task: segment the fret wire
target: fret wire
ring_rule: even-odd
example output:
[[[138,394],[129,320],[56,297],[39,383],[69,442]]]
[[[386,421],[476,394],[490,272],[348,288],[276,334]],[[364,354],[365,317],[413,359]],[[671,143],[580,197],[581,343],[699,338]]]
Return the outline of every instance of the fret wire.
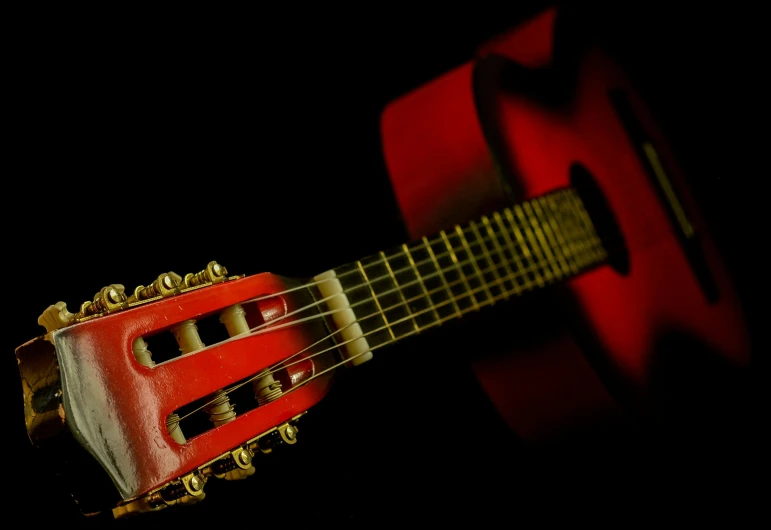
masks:
[[[414,262],[416,267],[406,267],[394,271],[394,273],[399,273],[411,269],[411,268],[417,270],[417,266],[424,264],[430,263],[432,262],[431,257],[420,261]],[[374,283],[381,280],[390,279],[390,276],[386,274],[375,278],[371,278],[370,282]],[[338,274],[338,278],[342,277],[355,272],[359,273],[358,269],[352,269],[354,270],[345,271]],[[368,267],[375,266],[382,264],[381,260],[376,262],[362,264],[365,269]],[[446,256],[450,256],[449,252],[444,252],[435,254],[437,259]],[[441,236],[437,236],[439,237],[434,241],[429,240],[429,244],[437,243],[441,241]],[[471,243],[472,247],[478,245],[478,243]]]
[[[445,318],[440,318],[435,320],[434,323],[424,326],[419,329],[426,329],[434,325],[441,325],[442,322],[450,318],[454,318],[458,315],[451,315]],[[501,298],[506,296],[505,293],[501,293],[492,300],[485,302],[485,304],[494,302]],[[380,331],[384,329],[383,327],[377,329],[371,330],[365,333],[363,336],[366,336]],[[433,309],[430,307],[423,310],[418,311],[417,313],[413,313],[413,316],[416,316],[426,312]],[[530,282],[522,287],[526,289],[534,287],[533,281],[528,280],[526,281]],[[380,313],[374,312],[357,320],[363,320],[376,315]],[[525,275],[529,271],[526,269],[513,274],[514,277],[518,274]],[[412,317],[405,317],[392,323],[397,324],[402,322]],[[401,338],[408,336],[416,332],[409,332],[399,337]],[[444,305],[451,302],[453,300],[447,300],[439,305]],[[315,352],[312,356],[318,355],[325,352],[323,351],[321,352]],[[346,343],[342,343],[337,345],[332,349],[342,346]],[[381,344],[367,351],[370,351],[386,343],[381,343]],[[425,294],[430,297],[430,292],[424,290]],[[361,337],[357,337],[346,342],[350,342],[354,340],[357,340]],[[409,301],[416,299],[421,297],[412,297]],[[289,366],[301,361],[297,361],[286,366]],[[479,291],[481,287],[474,290],[474,292]],[[294,322],[286,325],[293,325],[297,323]],[[404,249],[407,251],[406,254],[409,254],[409,249]],[[394,307],[390,307],[385,309],[388,310]],[[456,280],[453,284],[457,282],[461,280]],[[441,287],[435,290],[443,289]],[[309,317],[312,318],[318,318],[316,317]],[[538,266],[535,263],[534,266]],[[434,290],[430,291],[434,293]],[[467,296],[467,294],[461,296]],[[269,330],[263,330],[266,331],[271,331]]]
[[[553,275],[551,271],[548,267],[548,262],[543,256],[532,232],[528,227],[527,223],[523,222],[521,230],[519,225],[515,219],[511,209],[505,208],[504,212],[515,233],[517,240],[524,249],[527,249],[527,243],[522,235],[523,231],[532,249],[532,254],[529,250],[525,251],[530,255],[534,255],[539,262],[545,264],[541,276],[537,280],[539,286],[543,286],[546,282],[551,280]],[[521,209],[518,205],[514,205],[514,210],[522,222],[522,216]]]
[[[470,296],[470,293],[475,292],[479,292],[483,290],[481,286],[459,296],[459,298]],[[535,287],[535,280],[525,280],[531,283],[528,283],[523,286],[526,289]],[[443,322],[449,319],[459,317],[456,313],[440,319],[439,320]],[[451,300],[446,300],[436,305],[439,307],[451,303]],[[403,317],[402,319],[392,322],[392,324],[397,324],[410,318],[411,317]],[[413,313],[417,316],[424,312],[428,311],[431,308],[429,308]],[[529,272],[526,270],[513,273],[513,275],[522,274]],[[448,285],[455,285],[463,280],[458,279]],[[379,328],[370,331],[369,333],[374,333],[383,329],[384,328]],[[496,301],[505,295],[502,294],[494,297]],[[421,330],[428,329],[431,325],[421,327]],[[492,302],[483,302],[484,306]],[[538,264],[533,264],[534,268]],[[435,290],[442,289],[443,288],[438,288]],[[387,310],[392,308],[386,308]]]
[[[575,255],[575,249],[570,243],[563,230],[563,223],[561,222],[563,218],[562,212],[556,206],[553,194],[542,198],[541,203],[544,209],[550,213],[549,220],[553,232],[557,238],[560,246],[563,250],[563,254],[572,274],[576,274],[579,269]]]
[[[373,299],[382,317],[388,331],[392,338],[396,338],[393,332],[386,316],[382,309],[381,305],[369,280],[360,261],[356,261],[357,264],[365,281],[369,287]]]
[[[490,239],[497,246],[503,257],[502,264],[510,270],[509,264],[513,260],[517,264],[519,269],[524,269],[523,265],[520,259],[520,252],[516,250],[514,243],[509,236],[509,231],[505,226],[499,213],[494,211],[493,216],[501,230],[501,235],[497,237],[491,226],[486,227],[490,233]],[[480,236],[479,229],[478,231],[475,226],[471,229],[476,231],[477,241],[471,242],[468,240],[463,241],[470,258],[462,263],[471,263],[478,272],[479,269],[478,260],[470,251],[471,246],[475,245],[480,247],[483,253],[491,254],[488,245],[484,243],[486,238]],[[523,237],[519,229],[519,225],[508,208],[503,211],[507,216],[515,233],[516,233],[522,253],[529,261],[533,262],[533,255]],[[430,259],[420,261],[424,263],[432,262],[443,284],[447,285],[447,278],[443,275],[444,269],[439,265],[438,258],[439,254],[434,252],[430,242],[425,236],[423,239],[423,246],[429,252]],[[421,285],[421,290],[427,293],[427,287],[424,282],[415,260],[409,251],[409,247],[406,244],[401,246],[407,251],[404,254],[410,262],[410,266],[399,270],[403,271],[411,269],[416,274],[416,278]],[[447,253],[455,257],[453,265],[466,280],[466,275],[460,268],[460,263],[457,256],[454,252],[448,236],[445,232],[440,238],[445,239],[445,244],[451,252]],[[524,230],[527,235],[533,249],[539,256],[540,265],[542,265],[545,257],[538,245],[534,243],[534,239],[525,221],[524,226]],[[562,199],[562,203],[575,206],[577,197],[572,197],[569,190],[552,194],[556,198]],[[372,279],[366,276],[366,284],[355,286],[349,289],[355,289],[369,285],[371,293],[374,293],[373,283],[380,279],[390,278],[390,275],[386,275]],[[604,249],[595,245],[589,245],[590,250],[600,254],[590,261],[600,261],[604,256]],[[511,254],[512,260],[505,257],[504,249],[499,244],[499,237],[503,237],[508,242],[507,246]],[[570,238],[571,244],[578,247],[577,251],[580,252],[580,248],[584,246],[584,241],[580,238]],[[536,266],[536,271],[545,272],[547,276],[545,279],[550,280],[553,276],[547,266],[542,271]],[[513,287],[512,292],[518,294],[522,291],[521,287],[516,282],[512,282]],[[575,224],[564,221],[564,229],[576,228]],[[536,273],[534,274],[540,285],[544,283],[544,279]],[[491,293],[488,282],[485,281],[484,287],[486,292]],[[455,296],[451,289],[446,289],[451,298]],[[436,307],[434,300],[428,297],[428,302]],[[568,221],[575,220],[576,216],[568,215]],[[379,303],[378,295],[373,295],[373,300]],[[454,303],[456,314],[460,308],[458,304]],[[367,267],[363,263],[358,263],[362,270]],[[585,219],[578,217],[581,223],[585,225]],[[391,273],[395,276],[397,271],[391,269]],[[596,234],[591,234],[597,243]],[[469,281],[463,282],[470,288]],[[439,312],[437,310],[434,317],[439,316]],[[376,263],[368,263],[368,266],[378,264]],[[518,212],[519,217],[522,218],[521,212]],[[461,239],[465,239],[465,234],[461,233],[464,237]],[[484,282],[484,277],[479,279]],[[475,305],[479,305],[478,299]],[[488,218],[487,223],[491,225]],[[388,293],[398,291],[392,290]],[[559,234],[555,233],[555,237]],[[547,256],[551,259],[551,255]]]
[[[437,263],[435,267],[435,272],[422,276],[421,276],[418,268],[413,269],[416,273],[416,281],[424,285],[423,279],[437,276],[441,276],[444,271],[448,271],[451,269],[456,269],[455,264],[443,268]],[[460,283],[464,279],[459,275],[459,280],[445,283],[449,288]],[[395,288],[383,292],[379,294],[383,295],[390,294],[397,292]],[[402,284],[402,287],[406,287],[415,284],[415,281]],[[356,288],[366,286],[366,284],[362,284],[348,289],[348,291]],[[427,293],[433,293],[439,290],[432,290]],[[523,269],[524,272],[528,272],[530,269]],[[442,290],[448,290],[443,285]],[[354,306],[359,304],[357,302],[351,305]],[[408,257],[411,257],[411,254],[407,253]],[[460,263],[465,263],[468,261],[458,262]],[[438,307],[442,304],[435,304]],[[366,300],[362,302],[368,301]]]
[[[542,267],[544,262],[543,261],[539,263],[532,263],[532,265],[528,267],[512,273],[515,278],[518,275],[524,275],[529,272],[536,270],[540,267]],[[448,282],[442,286],[427,292],[427,294],[438,292],[440,290],[447,290],[447,288],[458,285],[464,281],[459,275],[459,279],[451,282]],[[426,278],[440,275],[441,272],[447,270],[454,269],[455,265],[454,264],[445,268],[439,267],[436,271],[425,276]],[[395,288],[380,294],[388,294],[396,292]],[[355,306],[367,301],[364,301],[355,303],[351,306]],[[440,308],[444,303],[440,303],[435,305]],[[403,286],[407,286],[415,282],[409,282]],[[419,276],[417,280],[421,280]],[[486,270],[482,272],[488,272]]]
[[[328,312],[289,323],[282,326],[274,327],[260,331],[263,333],[276,330],[288,326],[294,325],[301,321],[312,319],[334,313],[332,312]],[[362,321],[380,314],[380,313],[376,311],[358,319],[358,321]],[[514,276],[519,275],[524,275],[532,269],[525,269],[514,273]],[[374,330],[371,330],[363,335],[368,335],[385,329],[385,326]],[[439,291],[445,287],[438,287],[427,292],[428,294]],[[463,280],[458,279],[448,284],[451,286],[457,284]],[[451,302],[449,299],[437,305],[439,307]],[[418,312],[413,315],[420,315],[431,308],[426,308],[428,309],[418,311]],[[421,296],[409,298],[408,302],[418,299],[423,295],[419,295]],[[400,303],[398,305],[385,308],[386,311],[402,305]],[[523,287],[529,288],[535,286],[531,283]],[[360,304],[363,302],[358,302],[350,305],[352,307]],[[482,289],[480,286],[473,291],[475,292]],[[401,322],[395,320],[394,324]],[[255,334],[253,329],[251,335]],[[429,326],[425,326],[421,329],[424,329]],[[467,294],[465,294],[460,297],[467,296]],[[405,317],[406,320],[411,317]],[[350,340],[359,340],[357,338]],[[535,263],[534,267],[538,265]],[[456,315],[450,315],[454,317]]]
[[[358,269],[356,268],[352,270],[343,271],[338,274],[338,278],[354,273],[359,273]],[[375,278],[371,278],[370,280],[373,284],[378,281],[389,279],[390,281],[390,276],[386,274]],[[374,266],[381,265],[382,261],[374,261],[376,262],[362,264],[365,270],[369,267]],[[428,258],[415,263],[416,267],[420,265],[432,262],[431,258]],[[449,256],[449,252],[444,252],[435,254],[437,259],[445,256]],[[487,238],[483,238],[479,243],[475,242],[470,243],[470,246],[476,246],[488,240]],[[394,271],[394,273],[399,273],[410,269],[413,267],[406,267]],[[441,239],[441,235],[434,241],[429,240],[429,244],[438,243]],[[356,287],[362,287],[365,285],[363,284]],[[507,230],[506,228],[502,228],[503,230]]]
[[[520,258],[520,254],[517,250],[513,240],[509,237],[509,229],[506,228],[503,218],[498,212],[494,212],[493,217],[496,222],[499,226],[501,230],[500,230],[508,244],[513,259],[518,269],[524,269],[524,263]],[[533,263],[528,250],[520,244],[524,258],[531,264]],[[516,282],[512,282],[513,288],[515,294],[520,294],[524,292]],[[539,277],[539,273],[537,270],[533,273],[534,277]]]
[[[561,273],[559,267],[555,266],[555,261],[550,252],[549,246],[544,240],[543,234],[538,228],[537,220],[535,221],[532,209],[524,210],[528,203],[514,206],[514,210],[530,241],[532,241],[537,254],[541,258],[545,259],[546,264],[549,274],[547,281],[551,281],[560,277]]]
[[[551,251],[551,247],[545,238],[542,228],[535,215],[535,213],[529,201],[520,205],[520,210],[524,212],[525,218],[523,222],[529,223],[538,242],[540,243],[542,252],[547,258],[548,262],[552,269],[552,278],[560,279],[562,276],[562,272],[556,259]]]
[[[356,269],[342,272],[337,277],[342,277],[346,275],[351,274],[355,272],[360,272]],[[370,266],[378,265],[380,263],[379,262],[364,264],[363,265],[365,269]],[[386,275],[378,278],[371,279],[372,283],[373,282],[386,278],[390,277]],[[424,263],[428,263],[431,259],[429,259],[416,262],[416,265],[420,265]],[[441,236],[435,240],[429,240],[429,244],[437,243],[441,240]],[[549,195],[565,196],[566,194],[562,192],[556,192]],[[437,258],[440,258],[446,255],[449,255],[449,253],[441,253],[436,255]],[[401,272],[408,269],[405,268],[395,271],[395,273]],[[474,245],[477,243],[473,243],[470,245]],[[486,240],[488,238],[482,238]],[[502,229],[506,230],[505,228]]]
[[[469,225],[475,235],[477,241],[481,242],[483,253],[490,267],[495,266],[488,248],[483,239],[474,221],[471,221]],[[497,278],[496,282],[501,292],[506,292],[506,289],[496,267],[493,270],[493,275]],[[489,288],[487,293],[490,294]],[[503,262],[506,262],[505,257]],[[507,295],[506,299],[508,299]]]
[[[453,262],[457,271],[462,279],[467,291],[471,291],[471,287],[469,283],[466,275],[463,271],[461,266],[459,265],[457,257],[454,251],[444,230],[441,230],[440,234],[450,254],[451,259]],[[472,293],[471,300],[476,310],[480,309],[479,308],[479,304],[476,297]]]
[[[577,218],[578,213],[569,196],[570,191],[566,190],[564,194],[559,195],[555,200],[558,207],[569,212],[567,219],[560,224],[567,233],[573,247],[575,248],[576,260],[578,267],[583,267],[587,259],[590,259],[588,253],[583,251],[588,249],[590,245],[589,241],[589,236],[578,223]]]
[[[412,318],[413,325],[416,331],[419,331],[419,327],[415,318],[412,314],[412,310],[406,300],[401,287],[393,272],[389,262],[384,252],[382,251],[379,253],[391,277],[401,299],[405,306],[407,311]]]
[[[592,244],[594,252],[592,253],[595,260],[600,261],[606,257],[604,250],[595,230],[590,218],[584,208],[582,202],[575,192],[569,194],[570,200],[579,216],[577,214],[578,221],[584,228]]]
[[[434,304],[429,292],[426,288],[425,284],[422,280],[419,269],[418,269],[406,243],[402,247],[411,264],[413,271],[415,272],[417,281],[421,284],[422,289],[430,303],[431,307],[425,310],[433,310],[435,317],[440,316],[436,309],[437,305]],[[427,244],[427,238],[423,237],[423,244],[430,254],[437,270],[436,274],[438,274],[442,277],[444,285],[444,289],[450,292],[447,282],[442,273],[442,269],[438,266],[438,262],[429,244]],[[518,274],[523,276],[527,282],[525,285],[519,286],[523,290],[530,289],[533,285],[533,279],[532,281],[527,278],[527,273],[530,271],[526,268],[522,267],[517,273],[512,274],[511,277],[516,277]],[[378,314],[382,314],[385,325],[389,325],[388,321],[385,317],[376,296],[374,296],[374,292],[371,287],[371,283],[365,272],[363,275],[365,279],[370,285],[370,289],[373,295],[373,299],[379,307],[380,313],[374,313],[366,316],[374,316]],[[569,199],[566,201],[572,203],[577,203],[580,210],[584,213],[583,205],[577,202],[577,197],[574,197],[567,193],[559,196]],[[605,250],[600,246],[589,245],[586,249],[587,252],[594,251],[601,253],[601,257],[607,257],[602,255],[605,254]],[[502,219],[497,212],[493,214],[497,217],[497,223],[503,228],[503,224]],[[458,306],[453,296],[450,300],[456,308],[456,315],[460,317],[460,313],[457,312]],[[522,263],[517,258],[518,254],[513,251],[512,258],[520,264]],[[508,231],[504,229],[502,232],[505,238],[511,242],[510,238],[508,236]],[[591,235],[596,243],[600,243],[595,232],[588,235]],[[538,266],[542,266],[542,262],[540,263],[534,263],[533,270],[538,270]],[[591,220],[585,219],[579,219],[583,225],[588,220],[590,227],[591,225]],[[502,263],[507,267],[507,260],[504,254],[503,256]],[[359,269],[363,272],[364,267],[362,263],[358,262]],[[506,296],[506,293],[501,293],[501,295],[494,297],[494,301],[498,299],[502,296]],[[512,213],[506,209],[506,213],[511,219]],[[540,286],[544,284],[542,278],[538,278]],[[274,325],[271,329],[264,330],[265,332],[277,329]],[[512,227],[518,229],[516,223],[512,221]],[[435,319],[435,322],[440,322],[445,319],[439,318]],[[493,237],[493,241],[497,244],[497,238]],[[527,246],[523,245],[523,249],[527,252]],[[295,325],[298,321],[286,325]],[[354,303],[350,306],[359,305],[359,303]],[[313,285],[314,284],[307,284],[306,287]],[[511,283],[516,286],[516,281]],[[589,260],[589,264],[591,264],[593,260]],[[420,310],[417,314],[424,312]],[[446,302],[439,305],[444,305],[448,302]],[[487,302],[492,303],[492,299]],[[391,336],[395,336],[394,335],[391,331]],[[358,288],[365,285],[357,286]],[[435,289],[440,291],[441,288]],[[414,317],[415,313],[411,312]],[[308,319],[302,319],[299,321],[306,320]],[[496,270],[500,266],[496,266]],[[415,282],[407,282],[411,284]],[[309,317],[313,319],[317,317]],[[472,292],[477,292],[477,289]],[[311,304],[312,306],[317,304]],[[425,329],[427,326],[423,326]]]
[[[498,253],[502,258],[501,260],[505,268],[510,275],[512,272],[509,266],[509,260],[506,259],[504,252],[497,239],[491,225],[489,218],[483,215],[481,219]],[[505,287],[505,283],[502,283],[502,291],[506,293],[506,300],[508,300],[510,294],[509,290]],[[496,269],[496,275],[502,280]],[[512,280],[512,285],[517,285],[513,282]]]
[[[476,258],[471,251],[470,247],[460,226],[456,224],[455,230],[458,234],[460,238],[462,245],[466,251],[467,255],[471,258],[471,262],[474,269],[476,273],[480,280],[480,282],[487,294],[488,298],[492,298],[492,294],[486,281],[478,266]],[[487,249],[482,249],[484,253]],[[481,245],[484,247],[484,244]]]
[[[455,309],[455,313],[459,316],[461,315],[460,307],[458,306],[457,302],[453,293],[450,289],[441,267],[440,267],[435,255],[425,235],[422,240],[424,246],[427,250],[435,266],[439,273],[439,275],[452,302]]]
[[[290,391],[294,391],[302,385],[306,384],[312,380],[354,359],[359,356],[383,347],[395,341],[397,339],[391,339],[393,340],[380,343],[368,350],[325,369],[320,372],[315,374],[310,378],[305,380],[298,385],[294,386]],[[440,326],[444,322],[456,317],[456,315],[448,315],[448,316],[434,321],[434,322],[422,328],[424,330],[436,325]],[[358,340],[358,337],[336,345],[330,348],[317,352],[310,356],[311,358],[315,356],[319,355],[340,347],[354,340]],[[405,338],[414,334],[419,331],[411,331],[399,337]],[[366,336],[381,330],[383,328],[372,330],[364,334]],[[416,316],[429,310],[430,308],[416,312]],[[531,284],[523,286],[527,288],[534,287],[534,285]],[[287,367],[301,361],[297,361],[283,367]],[[494,298],[498,299],[505,295],[502,294]],[[450,303],[449,299],[441,304]],[[278,370],[273,370],[269,373],[273,373]],[[486,303],[493,303],[491,301]]]
[[[407,257],[409,261],[419,283],[428,300],[430,305],[433,310],[434,315],[436,320],[440,319],[438,312],[434,303],[426,288],[420,273],[416,266],[413,258],[406,243],[402,245],[402,247],[404,253]]]
[[[533,211],[540,224],[541,229],[549,243],[550,248],[550,252],[554,255],[556,262],[560,268],[564,277],[570,275],[570,270],[561,247],[553,231],[549,220],[541,207],[540,198],[536,198],[530,202]]]

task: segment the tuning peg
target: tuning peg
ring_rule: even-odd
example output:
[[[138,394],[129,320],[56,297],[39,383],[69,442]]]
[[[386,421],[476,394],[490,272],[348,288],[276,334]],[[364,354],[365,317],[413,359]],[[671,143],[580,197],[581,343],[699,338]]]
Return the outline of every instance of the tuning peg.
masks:
[[[183,280],[184,285],[187,287],[192,287],[208,283],[217,283],[226,279],[228,270],[226,268],[215,261],[210,261],[207,266],[206,269],[195,274],[191,273],[186,274]]]
[[[38,323],[45,328],[47,333],[60,329],[68,325],[75,317],[75,315],[67,310],[66,303],[60,301],[55,304],[50,306],[42,313],[38,319]]]
[[[129,302],[139,301],[157,297],[165,297],[179,294],[179,286],[182,279],[177,273],[170,272],[159,275],[156,280],[146,287],[142,285],[135,288],[133,293],[130,298]]]
[[[80,318],[94,315],[105,312],[110,313],[127,308],[128,304],[124,286],[120,284],[112,284],[103,288],[94,296],[93,301],[84,302],[81,306],[76,318]]]

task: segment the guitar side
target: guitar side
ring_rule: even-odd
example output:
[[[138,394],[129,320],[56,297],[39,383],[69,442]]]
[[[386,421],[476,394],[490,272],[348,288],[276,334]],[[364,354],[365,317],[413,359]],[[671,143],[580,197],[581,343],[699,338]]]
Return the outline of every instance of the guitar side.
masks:
[[[697,402],[713,389],[699,388],[698,380],[749,362],[750,340],[733,286],[672,155],[631,84],[601,50],[589,47],[578,53],[560,53],[561,34],[557,10],[551,10],[482,47],[478,58],[393,103],[383,114],[381,124],[383,148],[396,195],[410,235],[415,238],[490,211],[514,200],[521,201],[570,184],[576,165],[587,171],[602,191],[616,220],[630,257],[627,272],[604,266],[568,282],[547,299],[523,300],[516,317],[516,332],[475,353],[472,368],[499,413],[522,438],[540,442],[568,433],[626,421],[630,414],[661,419]],[[618,93],[637,122],[632,126],[622,120]],[[698,237],[698,257],[688,254],[690,242]],[[635,136],[634,126],[646,133],[644,140]]]

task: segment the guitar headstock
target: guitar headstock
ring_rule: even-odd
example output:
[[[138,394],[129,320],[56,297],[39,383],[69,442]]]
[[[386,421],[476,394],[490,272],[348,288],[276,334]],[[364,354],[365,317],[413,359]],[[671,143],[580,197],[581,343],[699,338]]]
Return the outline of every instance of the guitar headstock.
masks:
[[[160,274],[153,282],[127,293],[121,284],[105,286],[73,314],[62,301],[47,308],[38,320],[47,333],[16,349],[24,396],[26,425],[31,441],[40,446],[55,445],[62,436],[71,438],[96,461],[115,487],[115,503],[98,509],[112,509],[115,516],[158,510],[176,504],[194,503],[203,498],[205,483],[212,478],[243,479],[254,473],[257,455],[271,452],[276,445],[296,443],[297,419],[325,395],[336,357],[313,291],[301,282],[267,273],[250,276],[229,276],[226,267],[211,261],[203,271],[182,276],[172,272]]]

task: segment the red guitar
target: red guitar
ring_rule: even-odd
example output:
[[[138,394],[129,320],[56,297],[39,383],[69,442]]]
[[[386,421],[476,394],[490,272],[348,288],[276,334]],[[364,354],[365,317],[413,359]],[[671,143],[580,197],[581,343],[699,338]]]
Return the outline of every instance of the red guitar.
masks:
[[[482,47],[474,60],[390,104],[381,115],[382,145],[393,188],[412,240],[304,280],[265,273],[238,277],[215,261],[196,274],[165,273],[132,291],[118,284],[106,286],[90,301],[71,311],[62,303],[51,306],[38,320],[48,333],[17,348],[28,432],[34,444],[49,445],[68,434],[114,485],[114,499],[101,505],[86,498],[87,511],[105,510],[117,517],[201,501],[210,480],[241,480],[255,473],[263,454],[296,442],[304,413],[323,399],[338,372],[377,358],[388,345],[491,311],[491,306],[541,307],[544,299],[571,309],[573,322],[554,316],[545,335],[524,329],[505,346],[481,347],[473,362],[476,375],[503,418],[522,439],[545,442],[568,431],[627,417],[630,411],[647,419],[665,415],[668,407],[656,387],[662,343],[682,334],[731,365],[745,366],[750,360],[750,341],[734,288],[674,159],[632,85],[599,48],[561,47],[558,12],[551,10]]]

